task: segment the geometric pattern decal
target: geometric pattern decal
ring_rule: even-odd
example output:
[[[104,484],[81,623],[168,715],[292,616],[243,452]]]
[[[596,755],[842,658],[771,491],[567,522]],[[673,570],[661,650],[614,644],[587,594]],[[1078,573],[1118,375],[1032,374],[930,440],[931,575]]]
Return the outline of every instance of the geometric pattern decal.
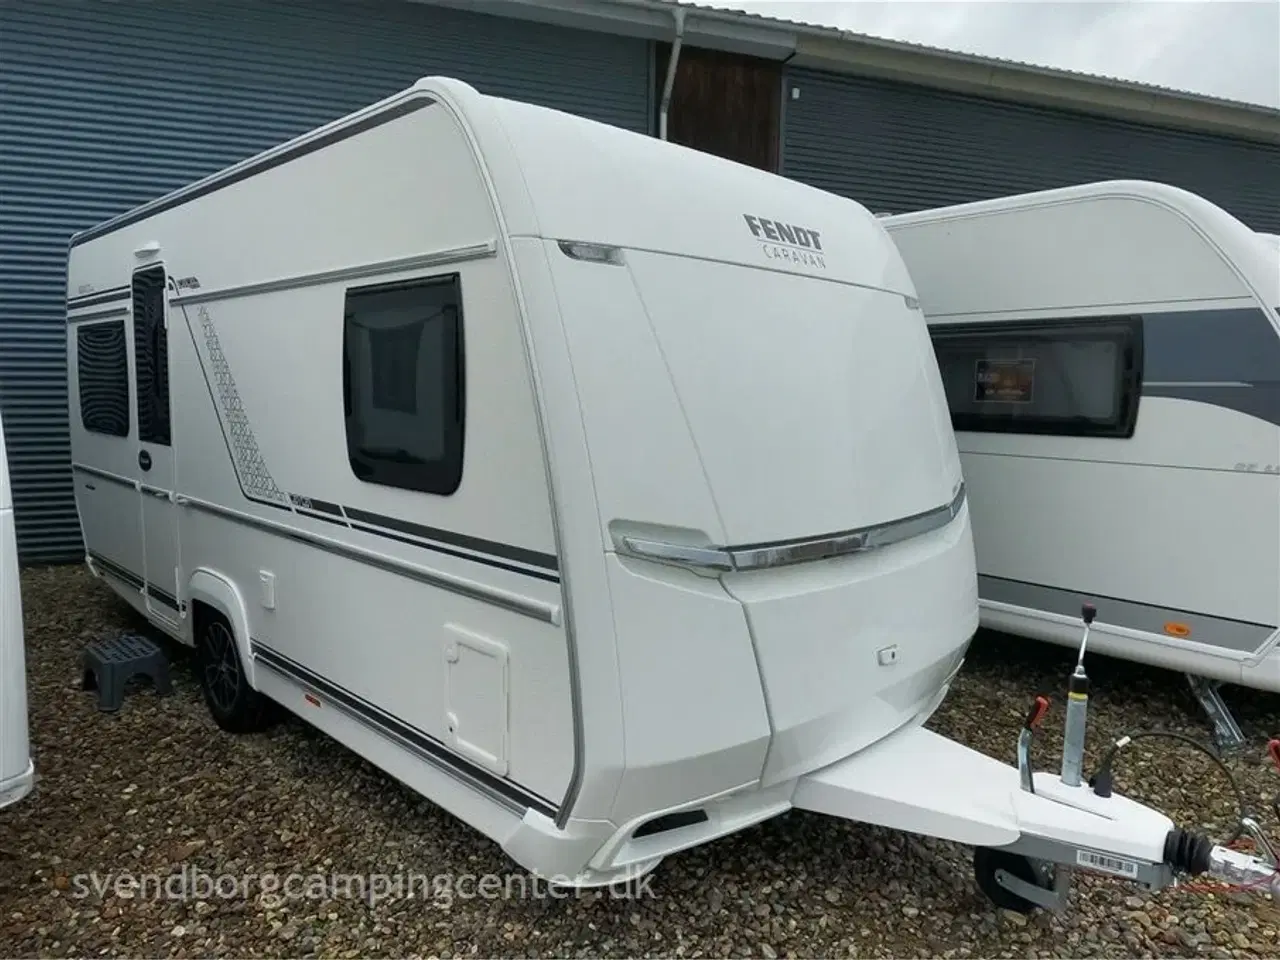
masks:
[[[207,310],[202,305],[198,311],[207,351],[229,436],[236,469],[246,493],[277,502],[288,503],[288,498],[277,486],[268,469],[258,446],[228,363],[222,350],[216,330]]]

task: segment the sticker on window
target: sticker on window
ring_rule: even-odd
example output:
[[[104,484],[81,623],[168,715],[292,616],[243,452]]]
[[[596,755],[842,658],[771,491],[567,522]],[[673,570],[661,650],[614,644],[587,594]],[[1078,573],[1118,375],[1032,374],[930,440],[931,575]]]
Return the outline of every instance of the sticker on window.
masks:
[[[978,359],[975,366],[975,401],[981,403],[1031,403],[1033,398],[1035,359],[1006,360]]]

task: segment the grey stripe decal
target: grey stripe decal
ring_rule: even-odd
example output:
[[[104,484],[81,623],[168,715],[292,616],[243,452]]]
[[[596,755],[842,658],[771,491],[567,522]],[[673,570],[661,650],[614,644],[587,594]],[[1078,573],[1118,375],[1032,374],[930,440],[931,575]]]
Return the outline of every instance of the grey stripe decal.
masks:
[[[153,599],[158,601],[176,612],[180,611],[177,599],[171,594],[151,584],[147,584],[146,593]]]
[[[1213,616],[1208,614],[1162,607],[1026,582],[980,574],[978,578],[980,599],[1077,618],[1085,601],[1097,606],[1097,622],[1152,634],[1170,641],[1177,640],[1164,632],[1164,624],[1171,621],[1187,624],[1192,629],[1187,641],[1245,653],[1257,652],[1276,631],[1276,626]]]
[[[1144,358],[1142,395],[1186,400],[1222,407],[1280,425],[1280,336],[1265,312],[1259,307],[1151,313],[1143,315]]]
[[[1280,335],[1260,307],[1239,308],[1150,313],[1144,314],[1144,381],[1172,382],[1235,382],[1250,383],[1280,380]]]
[[[177,597],[151,583],[145,583],[143,578],[122,566],[93,551],[86,552],[95,565],[101,567],[103,572],[117,580],[172,609],[175,613],[180,611]]]
[[[491,797],[518,814],[533,808],[554,820],[556,811],[550,802],[510,781],[487,771],[455,753],[439,740],[384,711],[364,699],[256,640],[251,640],[251,649],[255,659],[275,671],[320,693],[356,719],[409,749],[421,758]]]
[[[537,567],[553,572],[558,570],[558,560],[554,555],[423,525],[358,509],[346,504],[342,509],[350,521],[379,526],[427,540],[431,540]]]
[[[438,571],[433,571],[348,544],[206,501],[179,494],[177,500],[179,504],[321,549],[333,554],[487,603],[555,625],[560,622],[560,606]]]
[[[282,145],[257,158],[236,165],[168,196],[153,201],[73,236],[70,243],[71,248],[188,202],[331,145],[409,114],[434,105],[436,100],[416,92],[407,98],[352,123],[289,147]]]
[[[135,589],[141,590],[143,586],[143,579],[122,566],[93,551],[88,551],[88,555],[94,563],[102,568],[105,573]]]
[[[175,492],[174,502],[230,519],[369,564],[529,615],[553,624],[559,624],[559,606],[509,594],[505,591],[451,578],[444,574],[432,575],[416,566],[373,554],[353,545],[330,540],[307,531]],[[474,554],[361,523],[349,525],[342,515],[343,507],[290,494],[294,504],[304,501],[333,508],[338,514],[315,512],[296,507],[298,514],[364,533],[550,583],[560,583],[559,572],[518,566],[503,559],[512,551],[514,559],[529,562],[525,555],[539,557],[558,568],[558,559],[549,554],[538,554],[521,548],[437,530],[347,508],[347,512],[411,530],[416,537],[428,531],[451,543],[455,537]],[[136,481],[75,461],[72,469],[136,489]],[[163,499],[169,498],[169,491],[144,486],[142,491]],[[483,547],[495,551],[487,555],[479,552]],[[263,502],[267,506],[280,506]]]
[[[1244,388],[1193,384],[1167,384],[1144,386],[1142,392],[1144,396],[1172,398],[1207,404],[1235,411],[1280,426],[1280,382],[1247,384]]]

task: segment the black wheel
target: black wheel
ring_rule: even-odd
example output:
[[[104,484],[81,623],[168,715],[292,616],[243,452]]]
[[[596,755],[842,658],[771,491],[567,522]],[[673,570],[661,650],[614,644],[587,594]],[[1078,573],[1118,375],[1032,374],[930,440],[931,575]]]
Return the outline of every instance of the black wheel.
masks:
[[[196,665],[206,706],[219,727],[231,733],[258,732],[270,724],[269,702],[250,686],[241,664],[232,628],[223,616],[206,610],[200,617],[196,642]]]
[[[1043,887],[1044,880],[1033,862],[1026,857],[1005,851],[981,847],[975,849],[974,856],[975,879],[979,888],[997,907],[1025,914],[1037,909],[1038,905],[1001,886],[996,879],[996,870],[1002,870],[1030,884]]]

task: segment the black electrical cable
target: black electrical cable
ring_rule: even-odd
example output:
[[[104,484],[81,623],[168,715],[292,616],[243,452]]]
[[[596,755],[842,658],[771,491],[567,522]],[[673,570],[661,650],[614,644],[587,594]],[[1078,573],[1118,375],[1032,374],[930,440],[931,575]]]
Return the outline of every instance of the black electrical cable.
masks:
[[[1227,847],[1241,837],[1243,830],[1242,821],[1249,813],[1243,792],[1233,775],[1221,758],[1203,743],[1189,736],[1171,731],[1147,730],[1127,735],[1114,742],[1102,759],[1097,770],[1087,781],[1097,796],[1111,797],[1113,777],[1112,768],[1114,759],[1120,750],[1136,740],[1162,737],[1177,740],[1193,747],[1206,755],[1222,770],[1235,794],[1238,807],[1238,815],[1234,832],[1222,845]]]

